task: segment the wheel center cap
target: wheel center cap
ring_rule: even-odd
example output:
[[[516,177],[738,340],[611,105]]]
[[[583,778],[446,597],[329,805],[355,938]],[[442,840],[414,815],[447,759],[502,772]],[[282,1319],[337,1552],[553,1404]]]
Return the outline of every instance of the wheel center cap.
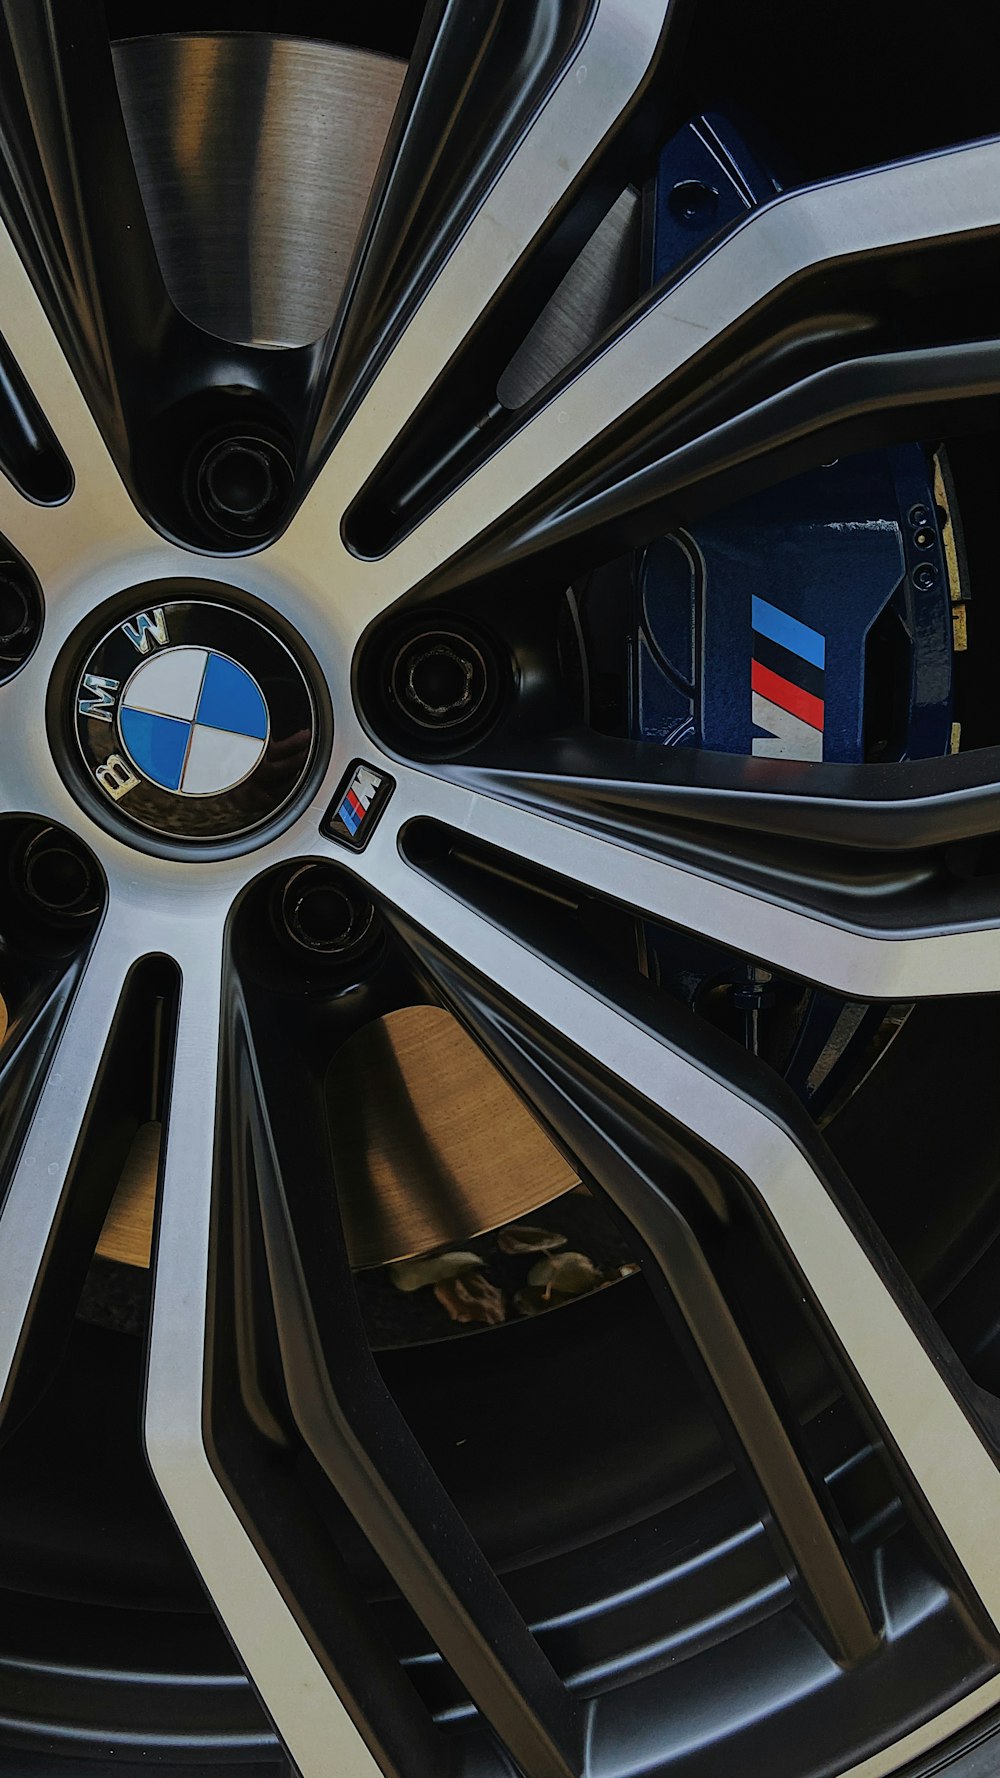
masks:
[[[135,610],[108,630],[91,651],[73,685],[75,732],[91,786],[125,819],[169,839],[216,841],[232,838],[273,820],[295,795],[314,757],[317,727],[315,702],[305,675],[286,644],[258,619],[227,605],[192,598]]]

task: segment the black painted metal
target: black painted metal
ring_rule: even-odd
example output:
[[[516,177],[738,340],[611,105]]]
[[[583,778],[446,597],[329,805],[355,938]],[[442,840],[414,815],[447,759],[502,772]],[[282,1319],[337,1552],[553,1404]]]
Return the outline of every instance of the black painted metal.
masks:
[[[216,1221],[216,1265],[230,1278],[236,1323],[250,1328],[261,1309],[269,1330],[271,1391],[281,1406],[257,1406],[257,1425],[288,1417],[442,1652],[526,1774],[540,1778],[564,1778],[580,1769],[583,1721],[426,1462],[378,1373],[362,1326],[334,1196],[310,1189],[309,1181],[331,1177],[329,1135],[316,1067],[319,1031],[328,1024],[341,1028],[371,1008],[369,994],[328,1000],[313,977],[314,1011],[293,1039],[285,1021],[263,1007],[259,982],[247,992],[232,984],[226,1051],[239,1142],[228,1190],[258,1235],[242,1237],[241,1254],[227,1255],[225,1225]],[[426,1746],[429,1769],[453,1759],[426,1721],[417,1732],[417,1746]],[[408,972],[390,957],[379,994],[404,992]],[[209,1414],[223,1413],[227,1390],[214,1384]],[[379,1737],[389,1733],[388,1721],[365,1724]],[[259,1372],[260,1356],[247,1354],[249,1371]],[[405,1757],[390,1745],[382,1751],[391,1760]],[[229,1467],[217,1438],[222,1475]]]
[[[500,756],[500,740],[509,740],[503,763],[452,763],[446,768],[454,780],[594,833],[622,846],[848,924],[862,919],[874,928],[905,931],[956,930],[993,921],[998,863],[995,838],[1000,750],[992,748],[948,758],[855,767],[711,755],[687,749],[662,750],[643,744],[583,733],[533,741],[531,766],[520,765],[528,749],[517,734],[491,740],[490,751]]]
[[[4,339],[0,335],[0,462],[7,477],[25,496],[42,504],[55,504],[66,498],[72,489],[72,475],[64,456],[22,375]]]
[[[81,1122],[81,1136],[68,1174],[0,1409],[3,1436],[8,1438],[50,1382],[71,1331],[77,1304],[118,1178],[139,1124],[155,1116],[169,1065],[169,1042],[163,1044],[163,1020],[170,1026],[176,985],[169,967],[152,959],[136,968],[129,977],[110,1032],[93,1034],[103,1056],[94,1092]],[[7,889],[8,904],[20,894],[24,907],[4,910],[5,945],[17,944],[16,972],[37,973],[21,1004],[15,996],[0,1065],[4,1143],[4,1186],[9,1180],[99,917],[92,904],[76,918],[63,907],[47,908],[32,893],[30,873],[32,840],[52,843],[55,830],[43,827],[40,836],[7,822],[8,868],[15,885]],[[73,858],[80,848],[67,836],[67,856]],[[36,950],[33,972],[27,946],[33,939]]]
[[[768,1476],[777,1478],[785,1502],[796,1497],[787,1446],[763,1444],[777,1429],[760,1411],[745,1374],[746,1352],[732,1345],[728,1314],[716,1291],[692,1290],[691,1275],[709,1264],[723,1227],[747,1214],[802,1299],[804,1286],[750,1184],[726,1163],[601,1070],[572,1041],[486,983],[442,944],[387,910],[387,917],[413,949],[428,980],[512,1079],[586,1175],[628,1220],[654,1258],[682,1314],[691,1305],[689,1322],[707,1368],[712,1369],[711,1340],[722,1361],[712,1377],[742,1438],[746,1420],[744,1447],[780,1532],[783,1516],[768,1488]],[[647,990],[640,978],[627,984],[572,919],[572,899],[518,893],[516,861],[507,860],[504,886],[489,851],[460,841],[428,868],[436,878],[601,996],[607,996],[674,1050],[689,1056],[789,1131],[839,1205],[914,1330],[987,1443],[1000,1437],[1000,1415],[991,1397],[973,1383],[850,1187],[806,1112],[775,1074],[703,1022],[695,1021]],[[872,1421],[863,1381],[851,1376],[835,1331],[815,1320],[830,1362]],[[918,1492],[909,1489],[909,1509],[937,1539]],[[833,1568],[834,1593],[845,1578]],[[967,1590],[967,1578],[956,1572],[956,1585]],[[477,875],[477,852],[487,870]],[[798,1511],[809,1513],[800,1493]]]
[[[528,1774],[581,1770],[583,1694],[598,1693],[595,1770],[629,1744],[650,1772],[674,1757],[663,1705],[679,1720],[695,1666],[654,1648],[663,1621],[653,1608],[626,1660],[609,1632],[552,1623],[553,1571],[518,1574],[512,1537],[502,1583],[437,1470],[455,1462],[453,1424],[441,1408],[431,1464],[386,1384],[420,1421],[430,1366],[422,1354],[407,1379],[369,1354],[347,1268],[318,1090],[329,1054],[362,1021],[427,993],[456,1009],[630,1224],[699,1388],[726,1399],[805,1611],[760,1610],[754,1679],[824,1659],[824,1639],[849,1670],[816,1716],[763,1709],[741,1743],[740,1770],[793,1771],[822,1752],[849,1695],[864,1746],[885,1737],[884,1693],[910,1717],[929,1701],[928,1670],[946,1702],[997,1659],[954,1575],[906,1678],[902,1635],[874,1653],[875,1573],[830,1477],[765,1364],[705,1203],[715,1194],[746,1210],[744,1183],[687,1146],[585,1063],[574,1046],[479,983],[449,952],[387,911],[377,969],[352,983],[268,951],[271,887],[240,909],[234,929],[216,1193],[207,1416],[215,1466],[386,1771],[408,1778],[507,1772],[509,1763],[475,1723],[466,1688]],[[196,336],[166,304],[128,157],[99,5],[90,0],[7,0],[0,46],[0,202],[119,461],[162,526],[210,542],[181,492],[220,426],[263,425],[298,464],[299,492],[581,29],[585,5],[537,4],[535,36],[500,6],[444,3],[431,9],[354,279],[355,311],[316,353],[251,355]],[[479,597],[511,571],[530,583],[605,551],[840,449],[929,427],[982,426],[997,392],[995,341],[957,347],[948,333],[976,339],[989,296],[982,244],[927,281],[924,308],[901,325],[885,280],[877,329],[840,320],[799,359],[770,360],[777,314],[719,354],[713,391],[661,390],[596,452],[421,593]],[[853,772],[663,756],[572,735],[461,768],[494,792],[788,896],[792,871],[813,870],[816,903],[843,911],[897,874],[892,919],[974,919],[992,893],[982,855],[940,860],[930,850],[991,836],[996,821],[998,753]],[[358,545],[383,544],[505,433],[487,390],[519,309],[539,303],[644,147],[654,83],[566,202],[450,373],[358,518]],[[154,963],[132,978],[114,1030],[9,1407],[12,1425],[50,1375],[129,1132],[158,1106],[150,1008],[171,1003],[171,984]],[[65,927],[42,937],[14,895],[4,910],[4,986],[14,1018],[0,1061],[0,1172],[9,1175],[86,949]],[[845,1204],[850,1193],[802,1114],[705,1032],[699,1055],[784,1120]],[[936,1327],[860,1214],[856,1225],[967,1407],[992,1434],[994,1407],[951,1360]],[[48,446],[33,417],[8,434],[20,400],[15,371],[0,386],[0,458],[34,467]],[[236,1729],[222,1707],[219,1745],[190,1736],[199,1763],[273,1758],[266,1727]],[[878,1579],[899,1600],[933,1540],[910,1499],[912,1545],[897,1537]],[[568,1333],[508,1329],[523,1358],[543,1349],[562,1375],[580,1358]],[[719,1640],[706,1655],[699,1711],[745,1673]],[[619,1501],[620,1535],[600,1580],[608,1596],[642,1536]],[[15,1770],[55,1773],[63,1762],[25,1733]],[[628,1311],[582,1305],[596,1375],[602,1332]],[[830,298],[805,284],[796,316],[818,326]],[[759,1592],[785,1586],[771,1551],[754,1574]],[[516,884],[490,915],[517,928],[521,913]],[[595,980],[593,953],[582,966],[566,933],[561,963]],[[435,1727],[426,1696],[434,1684],[454,1723]],[[165,1732],[152,1751],[180,1762],[186,1744]],[[745,1231],[780,1256],[780,1236],[757,1221]],[[478,80],[462,90],[484,33],[491,44]],[[387,1569],[416,1609],[397,1634],[399,1606]],[[73,1721],[66,1738],[96,1757],[95,1739]],[[982,1748],[955,1770],[993,1770]],[[693,1028],[671,1025],[665,1041],[694,1043]],[[857,860],[876,834],[887,859]],[[148,1701],[132,1681],[139,1735]],[[416,473],[416,458],[437,453],[430,479]],[[519,935],[539,943],[532,915]],[[709,1461],[726,1470],[708,1432]]]

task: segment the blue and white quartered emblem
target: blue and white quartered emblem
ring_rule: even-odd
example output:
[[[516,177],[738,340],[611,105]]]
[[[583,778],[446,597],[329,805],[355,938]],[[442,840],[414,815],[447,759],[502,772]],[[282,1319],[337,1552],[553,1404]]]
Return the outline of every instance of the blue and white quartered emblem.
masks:
[[[145,777],[165,789],[186,796],[217,794],[238,786],[256,767],[265,753],[269,728],[268,708],[258,683],[245,668],[221,653],[201,648],[179,647],[157,653],[136,669],[124,689],[118,708],[118,727],[128,755]]]
[[[315,704],[303,672],[284,643],[254,617],[236,608],[191,598],[134,613],[105,635],[92,651],[77,685],[76,714],[77,738],[97,789],[126,816],[172,839],[225,839],[265,822],[286,805],[300,785],[314,756],[316,733]]]

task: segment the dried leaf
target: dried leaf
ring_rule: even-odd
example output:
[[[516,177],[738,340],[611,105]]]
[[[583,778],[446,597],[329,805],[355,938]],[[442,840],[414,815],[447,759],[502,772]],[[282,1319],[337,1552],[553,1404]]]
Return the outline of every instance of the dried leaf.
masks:
[[[503,1295],[499,1288],[481,1273],[469,1273],[435,1284],[433,1293],[451,1319],[459,1323],[478,1323],[496,1325],[506,1321],[506,1309]]]
[[[408,1293],[447,1281],[483,1268],[484,1262],[477,1254],[467,1251],[453,1251],[427,1257],[395,1262],[388,1269],[394,1285],[402,1292]]]
[[[603,1275],[586,1255],[573,1251],[549,1256],[533,1265],[528,1275],[528,1285],[539,1288],[548,1296],[554,1291],[564,1295],[579,1295],[595,1289],[603,1282]]]
[[[514,1256],[537,1252],[546,1253],[566,1245],[567,1235],[526,1223],[512,1223],[498,1232],[497,1244],[503,1254]]]
[[[516,1313],[522,1316],[533,1316],[543,1312],[551,1306],[545,1292],[533,1287],[524,1287],[516,1292],[512,1300],[513,1307]]]

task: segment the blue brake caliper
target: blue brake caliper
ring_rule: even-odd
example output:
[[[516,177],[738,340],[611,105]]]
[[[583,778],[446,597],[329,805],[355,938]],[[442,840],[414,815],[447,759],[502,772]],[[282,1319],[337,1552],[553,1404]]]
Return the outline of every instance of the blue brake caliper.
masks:
[[[770,757],[849,762],[946,754],[952,748],[953,604],[930,458],[917,444],[846,458],[787,481],[648,547],[638,561],[630,682],[631,733],[659,743]],[[663,149],[648,204],[647,259],[651,283],[659,283],[781,187],[731,122],[711,114],[688,123]],[[782,1066],[799,1093],[817,1106],[833,1094],[848,1062],[883,1014],[815,992],[806,996]],[[758,1020],[775,1001],[768,973],[733,959],[731,992],[746,1015],[747,1037],[757,1047]],[[653,974],[678,979],[678,943],[649,927],[645,941]]]

